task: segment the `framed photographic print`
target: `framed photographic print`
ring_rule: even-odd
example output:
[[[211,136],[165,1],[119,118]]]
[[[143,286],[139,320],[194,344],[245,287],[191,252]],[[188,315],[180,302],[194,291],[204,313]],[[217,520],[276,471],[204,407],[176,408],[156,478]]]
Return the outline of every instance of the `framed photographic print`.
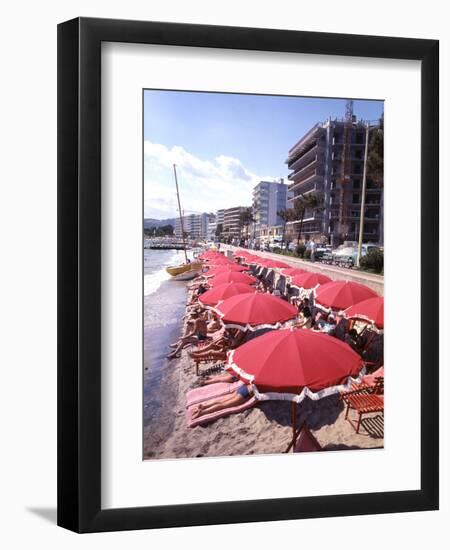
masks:
[[[88,532],[427,510],[438,508],[438,188],[438,41],[245,28],[79,18],[58,25],[58,316],[58,524],[78,532]]]

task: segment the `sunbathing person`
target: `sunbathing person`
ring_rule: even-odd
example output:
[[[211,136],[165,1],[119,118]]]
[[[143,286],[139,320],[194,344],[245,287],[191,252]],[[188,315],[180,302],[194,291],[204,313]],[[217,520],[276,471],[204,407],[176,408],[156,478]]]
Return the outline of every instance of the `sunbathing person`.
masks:
[[[238,406],[243,404],[251,398],[254,394],[252,385],[243,385],[231,394],[205,403],[201,403],[193,409],[192,416],[193,419],[213,413],[222,410]]]
[[[181,350],[188,345],[202,341],[207,340],[207,325],[204,319],[199,318],[194,321],[194,325],[192,329],[183,337],[176,343],[177,345],[173,352],[167,356],[168,359],[172,359],[176,357]]]
[[[233,383],[238,381],[238,378],[228,372],[224,372],[217,375],[208,376],[204,377],[199,381],[199,385],[202,386],[223,382],[228,383]]]
[[[210,337],[208,341],[203,344],[200,348],[198,347],[191,352],[191,354],[203,353],[211,349],[222,348],[225,344],[228,345],[228,336],[225,329],[221,327],[221,329],[214,332]]]
[[[207,327],[208,333],[215,332],[221,330],[222,326],[218,318],[214,317],[213,319],[209,320],[208,324],[207,322]]]

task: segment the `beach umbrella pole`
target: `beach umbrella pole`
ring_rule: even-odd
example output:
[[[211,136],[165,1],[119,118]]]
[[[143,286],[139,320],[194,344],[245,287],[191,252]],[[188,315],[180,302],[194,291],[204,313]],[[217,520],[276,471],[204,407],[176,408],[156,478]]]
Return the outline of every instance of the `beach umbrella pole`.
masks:
[[[293,433],[292,444],[294,447],[295,443],[297,427],[297,404],[294,400],[292,403],[291,401],[291,418],[293,429]]]

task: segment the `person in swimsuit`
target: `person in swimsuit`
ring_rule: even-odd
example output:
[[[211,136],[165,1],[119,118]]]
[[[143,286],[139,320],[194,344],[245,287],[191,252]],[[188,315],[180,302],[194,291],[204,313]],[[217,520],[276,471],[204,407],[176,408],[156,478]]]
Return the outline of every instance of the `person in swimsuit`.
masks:
[[[205,319],[199,318],[194,321],[193,328],[183,337],[177,342],[176,341],[176,346],[172,353],[167,356],[168,359],[172,359],[176,357],[183,348],[189,345],[203,341],[207,339],[207,325]]]
[[[211,376],[207,376],[203,378],[199,381],[199,385],[202,386],[223,382],[229,383],[233,383],[239,380],[238,379],[237,377],[227,372],[225,372],[220,374]]]
[[[230,395],[207,402],[201,403],[193,409],[192,418],[197,418],[203,416],[222,410],[238,406],[244,403],[252,397],[254,393],[252,385],[242,385]]]

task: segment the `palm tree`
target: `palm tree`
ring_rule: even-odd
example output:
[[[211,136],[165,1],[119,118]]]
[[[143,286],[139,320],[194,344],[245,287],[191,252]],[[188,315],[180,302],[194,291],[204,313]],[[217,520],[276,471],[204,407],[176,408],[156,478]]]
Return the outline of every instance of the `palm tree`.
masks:
[[[245,209],[245,210],[241,212],[240,217],[239,225],[242,229],[242,227],[246,227],[246,238],[248,242],[248,235],[249,225],[255,221],[255,219],[253,215],[253,211],[251,207]]]
[[[287,222],[293,220],[293,209],[283,209],[279,211],[278,210],[277,214],[283,221],[283,225],[282,244],[282,248],[285,243],[286,229]]]
[[[380,210],[382,210],[384,206],[384,112],[379,119],[379,127],[373,129],[371,132],[368,148],[367,168],[368,170],[368,181],[371,181],[380,188]],[[383,216],[380,216],[379,233],[381,243],[384,239],[383,228]]]
[[[367,162],[368,172],[371,177],[377,184],[382,185],[383,179],[384,163],[383,159],[384,155],[384,114],[382,114],[379,121],[379,127],[372,129],[370,139],[368,146],[368,155]]]
[[[322,208],[323,202],[323,194],[313,192],[311,193],[300,195],[294,200],[293,217],[296,220],[300,220],[299,224],[299,228],[297,236],[297,247],[300,243],[300,240],[303,228],[303,222],[306,210],[311,208],[314,212]]]

